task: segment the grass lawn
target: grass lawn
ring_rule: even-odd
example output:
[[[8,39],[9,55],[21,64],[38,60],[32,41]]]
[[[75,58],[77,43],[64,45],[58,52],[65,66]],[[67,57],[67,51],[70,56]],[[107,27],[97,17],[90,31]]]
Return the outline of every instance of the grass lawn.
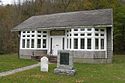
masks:
[[[55,75],[53,72],[53,71],[56,66],[56,64],[53,64],[49,65],[49,72],[47,73],[40,72],[40,68],[39,67],[29,70],[22,72],[17,73],[9,76],[4,77],[0,77],[0,83],[125,83],[125,56],[120,55],[118,56],[114,56],[113,61],[113,63],[111,64],[74,64],[75,69],[76,67],[77,72],[75,76],[58,75]]]
[[[3,54],[5,55],[0,55],[0,72],[1,72],[13,69],[25,66],[30,65],[38,62],[32,60],[18,59],[18,55],[16,54]]]

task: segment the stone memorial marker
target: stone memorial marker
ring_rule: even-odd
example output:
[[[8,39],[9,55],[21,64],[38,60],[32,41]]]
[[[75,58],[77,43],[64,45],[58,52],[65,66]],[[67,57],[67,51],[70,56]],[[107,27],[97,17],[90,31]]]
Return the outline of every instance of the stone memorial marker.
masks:
[[[57,68],[54,69],[54,73],[56,74],[60,74],[73,75],[75,74],[75,69],[73,67],[73,52],[66,50],[62,50],[58,52],[57,61]]]
[[[48,58],[44,56],[44,57],[41,58],[41,71],[46,72],[48,72]]]
[[[69,53],[64,53],[60,52],[60,64],[65,65],[69,65]]]

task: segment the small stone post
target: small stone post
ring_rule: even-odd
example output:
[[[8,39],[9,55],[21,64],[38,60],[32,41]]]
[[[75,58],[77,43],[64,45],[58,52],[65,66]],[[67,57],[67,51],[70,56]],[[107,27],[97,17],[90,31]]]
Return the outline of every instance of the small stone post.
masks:
[[[41,58],[41,71],[46,72],[48,72],[48,58],[44,56],[44,57]]]

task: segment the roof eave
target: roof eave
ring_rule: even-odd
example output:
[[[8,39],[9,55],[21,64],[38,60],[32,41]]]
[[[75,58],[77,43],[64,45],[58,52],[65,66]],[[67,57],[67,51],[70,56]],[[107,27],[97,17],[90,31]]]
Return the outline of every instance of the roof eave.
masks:
[[[45,30],[46,29],[47,30],[60,29],[75,28],[79,28],[78,27],[84,28],[97,27],[113,27],[113,25],[112,24],[104,25],[105,24],[101,25],[102,24],[98,25],[94,25],[88,26],[90,25],[83,26],[85,25],[72,26],[62,26],[48,27],[49,28],[43,27],[31,28],[17,29],[12,29],[11,32],[22,31],[23,31],[26,30],[24,31],[29,30]]]

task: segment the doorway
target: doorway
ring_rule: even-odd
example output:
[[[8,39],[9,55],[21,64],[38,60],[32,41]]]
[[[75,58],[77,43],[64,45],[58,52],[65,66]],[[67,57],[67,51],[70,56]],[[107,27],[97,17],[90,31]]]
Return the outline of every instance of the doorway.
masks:
[[[52,36],[51,39],[50,43],[51,42],[50,44],[51,46],[50,45],[51,49],[50,47],[51,53],[52,55],[57,56],[58,54],[58,50],[63,50],[64,48],[64,37],[62,36]]]

